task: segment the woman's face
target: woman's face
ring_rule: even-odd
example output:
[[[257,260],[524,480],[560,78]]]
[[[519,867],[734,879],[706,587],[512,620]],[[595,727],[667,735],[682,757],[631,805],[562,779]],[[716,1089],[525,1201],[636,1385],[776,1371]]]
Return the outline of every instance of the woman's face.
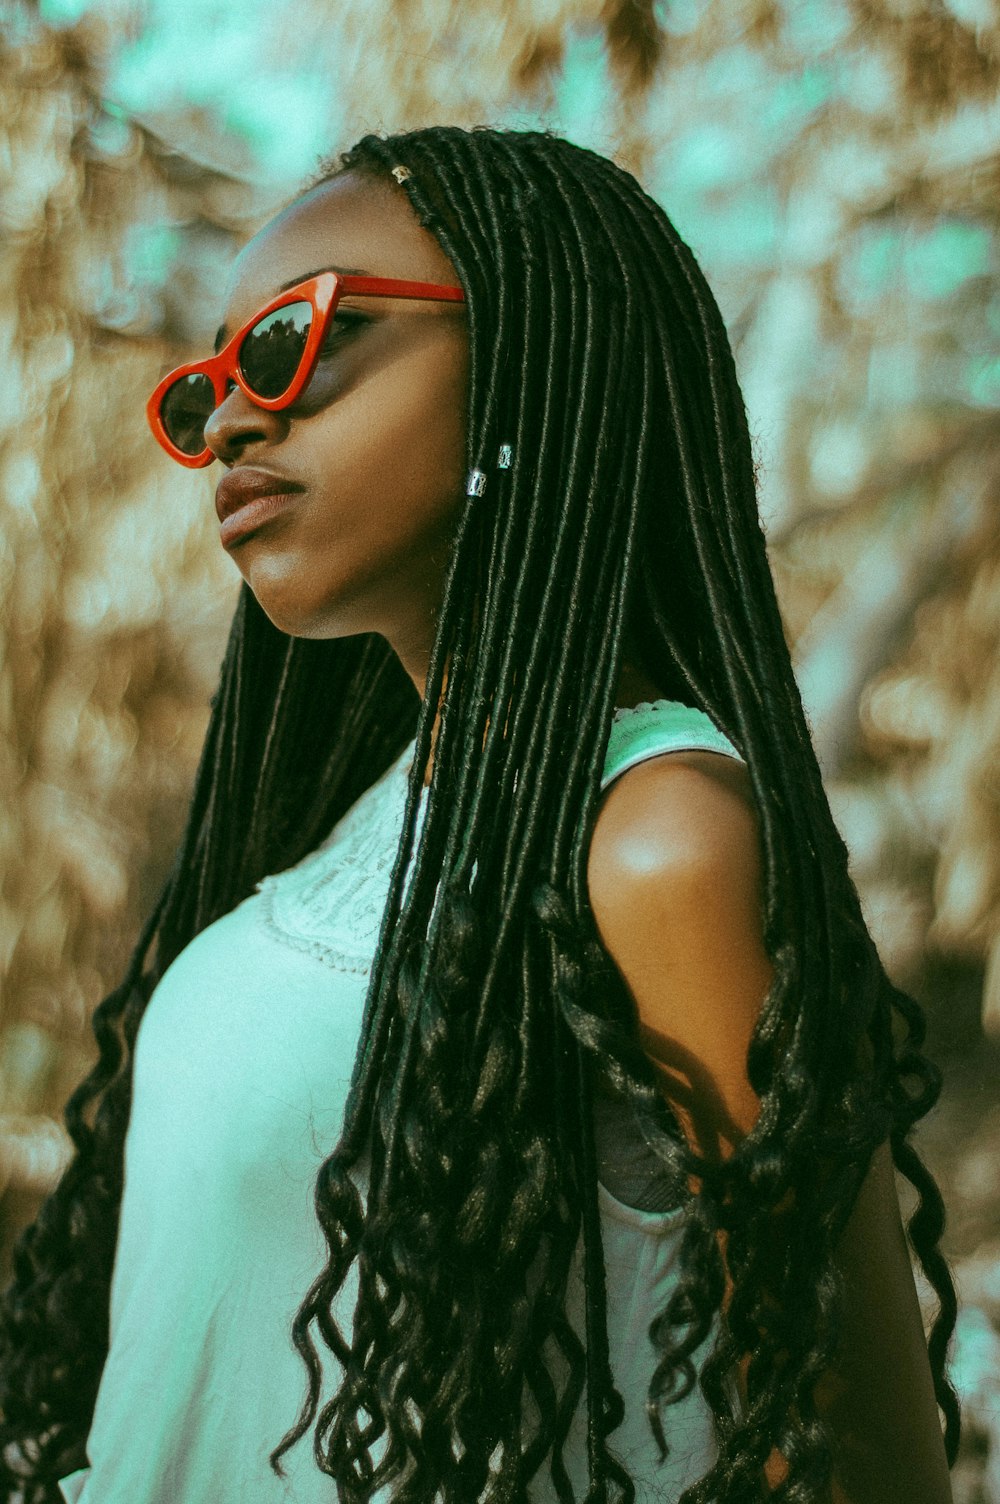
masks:
[[[238,567],[270,621],[290,635],[320,639],[377,631],[387,638],[422,691],[458,509],[464,504],[468,342],[464,304],[344,295],[314,376],[296,404],[276,413],[255,406],[237,386],[214,412],[206,427],[206,441],[227,468],[246,467],[303,488],[287,508],[227,545]],[[226,338],[286,285],[326,268],[458,286],[454,268],[432,235],[419,225],[402,188],[349,171],[314,190],[277,216],[242,250],[234,266],[223,316]]]

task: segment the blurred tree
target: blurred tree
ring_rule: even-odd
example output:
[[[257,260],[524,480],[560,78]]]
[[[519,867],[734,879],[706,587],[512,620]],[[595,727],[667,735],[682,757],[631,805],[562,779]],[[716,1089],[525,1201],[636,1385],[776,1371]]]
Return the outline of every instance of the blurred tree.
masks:
[[[54,1116],[92,1059],[89,1013],[127,961],[141,913],[151,905],[180,829],[234,584],[212,540],[214,514],[206,487],[156,456],[135,397],[155,384],[168,352],[164,341],[187,334],[199,256],[229,254],[246,234],[244,215],[253,195],[246,181],[172,149],[101,103],[94,72],[108,41],[106,25],[92,18],[68,32],[44,27],[28,6],[7,13],[0,45],[0,134],[3,168],[0,316],[4,377],[0,392],[0,649],[0,946],[3,1011],[0,1026],[0,1181],[8,1240],[59,1172],[68,1143]]]

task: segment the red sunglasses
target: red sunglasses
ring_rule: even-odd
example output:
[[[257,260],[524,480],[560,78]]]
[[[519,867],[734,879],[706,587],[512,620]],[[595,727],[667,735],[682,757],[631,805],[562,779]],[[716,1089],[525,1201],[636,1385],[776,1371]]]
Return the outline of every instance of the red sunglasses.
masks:
[[[234,380],[255,405],[274,412],[292,404],[310,381],[342,294],[464,302],[464,291],[457,287],[386,278],[349,275],[326,271],[300,282],[265,305],[211,358],[178,367],[163,378],[147,401],[146,412],[152,432],[167,453],[180,464],[194,468],[210,464],[216,457],[205,441],[204,428],[213,411],[227,396],[227,385]]]

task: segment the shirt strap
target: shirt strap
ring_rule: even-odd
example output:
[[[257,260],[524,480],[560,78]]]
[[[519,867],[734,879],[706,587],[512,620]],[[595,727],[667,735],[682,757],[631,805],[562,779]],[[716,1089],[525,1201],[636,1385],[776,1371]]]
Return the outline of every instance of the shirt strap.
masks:
[[[704,711],[675,701],[659,699],[632,707],[621,707],[615,711],[608,743],[600,788],[602,792],[620,774],[645,759],[667,751],[706,750],[717,752],[742,761],[741,754]]]

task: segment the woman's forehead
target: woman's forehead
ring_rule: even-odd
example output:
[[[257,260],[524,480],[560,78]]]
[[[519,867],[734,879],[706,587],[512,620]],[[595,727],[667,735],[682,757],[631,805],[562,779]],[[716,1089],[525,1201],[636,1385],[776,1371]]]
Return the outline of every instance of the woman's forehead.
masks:
[[[442,282],[454,282],[454,268],[432,235],[419,225],[402,188],[354,173],[345,173],[319,186],[283,210],[247,243],[233,263],[225,294],[226,324],[230,332],[286,284],[328,267],[363,274]]]

